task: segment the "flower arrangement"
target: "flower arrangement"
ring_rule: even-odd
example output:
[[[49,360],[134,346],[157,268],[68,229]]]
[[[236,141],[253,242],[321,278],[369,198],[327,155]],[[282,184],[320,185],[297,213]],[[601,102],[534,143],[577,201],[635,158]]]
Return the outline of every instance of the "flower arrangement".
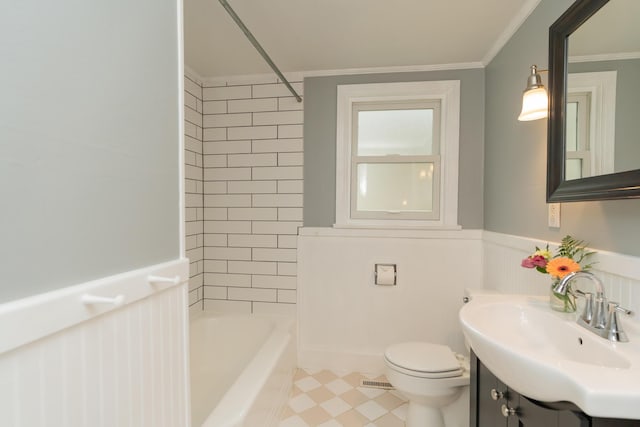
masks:
[[[587,245],[582,241],[567,235],[562,240],[555,255],[552,254],[547,243],[545,250],[537,247],[533,254],[522,260],[521,266],[527,268],[536,269],[539,273],[548,274],[553,278],[552,288],[556,283],[567,275],[573,272],[590,269],[593,265],[586,262],[595,252],[587,250]],[[552,299],[555,298],[562,302],[561,311],[573,312],[576,308],[575,303],[575,295],[569,290],[566,295],[557,294],[552,292]]]

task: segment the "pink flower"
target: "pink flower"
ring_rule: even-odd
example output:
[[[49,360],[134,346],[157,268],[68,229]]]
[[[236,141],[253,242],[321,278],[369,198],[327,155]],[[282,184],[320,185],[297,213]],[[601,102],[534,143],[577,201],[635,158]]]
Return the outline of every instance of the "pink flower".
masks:
[[[547,261],[548,262],[546,258],[540,255],[535,255],[526,258],[522,260],[521,265],[522,267],[529,268],[534,268],[538,267],[543,268],[547,265]]]
[[[523,259],[521,263],[521,266],[527,268],[533,268],[537,265],[535,265],[532,258],[530,257],[526,257],[528,258]]]
[[[545,268],[548,262],[546,258],[541,255],[536,255],[531,258],[532,262],[535,267],[538,267]]]

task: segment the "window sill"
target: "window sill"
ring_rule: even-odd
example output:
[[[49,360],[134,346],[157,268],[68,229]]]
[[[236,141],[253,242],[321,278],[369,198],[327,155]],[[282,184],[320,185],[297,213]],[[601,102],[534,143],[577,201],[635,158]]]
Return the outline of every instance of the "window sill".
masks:
[[[425,239],[463,239],[480,240],[482,237],[482,230],[464,230],[459,226],[454,227],[410,228],[370,227],[347,227],[334,225],[333,227],[303,227],[299,229],[299,236],[305,236],[328,237],[363,237],[386,238],[402,238]]]

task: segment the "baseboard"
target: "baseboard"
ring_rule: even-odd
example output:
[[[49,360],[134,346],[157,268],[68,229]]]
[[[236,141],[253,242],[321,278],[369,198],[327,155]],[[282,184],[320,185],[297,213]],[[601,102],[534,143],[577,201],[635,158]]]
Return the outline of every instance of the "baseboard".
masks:
[[[356,372],[379,375],[384,373],[384,357],[382,354],[360,353],[350,353],[345,351],[325,350],[318,350],[298,349],[298,366],[303,369],[316,370],[330,370],[338,372]]]

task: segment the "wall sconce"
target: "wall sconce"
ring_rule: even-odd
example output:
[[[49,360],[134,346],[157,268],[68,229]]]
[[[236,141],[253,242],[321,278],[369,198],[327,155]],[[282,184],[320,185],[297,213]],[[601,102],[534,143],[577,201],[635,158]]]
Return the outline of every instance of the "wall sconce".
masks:
[[[545,118],[548,116],[548,97],[546,89],[542,83],[540,74],[538,72],[536,65],[531,65],[531,73],[527,80],[527,86],[523,94],[522,110],[518,118],[519,121],[530,121]],[[540,72],[547,71],[545,70],[540,70]]]

